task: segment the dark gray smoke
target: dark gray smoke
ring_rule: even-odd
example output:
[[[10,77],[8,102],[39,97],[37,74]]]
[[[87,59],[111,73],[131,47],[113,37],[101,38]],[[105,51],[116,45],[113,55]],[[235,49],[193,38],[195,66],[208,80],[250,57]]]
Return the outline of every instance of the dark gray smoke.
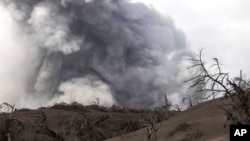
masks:
[[[101,104],[106,105],[118,104],[122,106],[138,108],[146,108],[162,105],[165,93],[171,98],[176,101],[185,95],[186,91],[182,83],[186,75],[182,73],[185,63],[183,60],[186,56],[191,56],[191,51],[187,48],[185,35],[179,30],[175,26],[171,19],[160,14],[152,8],[148,7],[141,3],[133,3],[127,0],[19,0],[5,0],[2,4],[14,20],[14,23],[18,25],[19,29],[19,35],[26,39],[24,44],[20,44],[20,46],[27,46],[25,50],[35,50],[36,53],[29,54],[33,68],[30,74],[25,82],[27,87],[27,97],[34,99],[36,103],[43,104],[64,101],[68,102],[77,101],[87,104],[91,103],[94,99],[99,99]]]

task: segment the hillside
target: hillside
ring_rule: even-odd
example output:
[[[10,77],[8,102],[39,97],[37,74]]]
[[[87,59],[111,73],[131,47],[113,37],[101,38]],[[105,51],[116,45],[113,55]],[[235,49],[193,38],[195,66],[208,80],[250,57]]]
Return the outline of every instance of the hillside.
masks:
[[[121,135],[146,127],[142,121],[146,121],[152,111],[148,110],[138,110],[134,109],[122,108],[115,106],[108,108],[97,105],[84,106],[78,103],[73,103],[69,105],[64,103],[60,103],[55,105],[51,107],[41,108],[36,110],[24,109],[15,110],[12,114],[4,113],[0,114],[0,141],[5,141],[9,138],[13,141],[60,141],[83,140],[98,141]]]
[[[185,111],[178,113],[174,116],[168,120],[164,121],[160,127],[157,133],[157,141],[229,141],[229,130],[227,125],[224,129],[224,123],[226,123],[226,116],[224,111],[220,107],[228,103],[225,99],[219,98],[221,99],[217,99],[199,104]],[[146,136],[146,129],[142,129],[132,133],[128,134],[127,136],[122,138],[118,137],[111,139],[105,141],[144,141]],[[155,125],[159,126],[160,124]]]
[[[23,109],[17,110],[11,114],[2,113],[0,116],[0,140],[5,141],[9,138],[13,141],[79,141],[83,140],[90,141],[97,141],[105,139],[113,138],[105,141],[144,141],[146,136],[146,121],[148,121],[152,111],[148,110],[138,110],[121,108],[116,106],[109,108],[102,107],[97,105],[85,106],[75,103],[69,105],[61,103],[53,106],[52,107],[42,108],[35,110]],[[222,105],[228,103],[223,99],[217,99],[211,101],[205,102],[192,107],[182,112],[172,112],[169,119],[157,124],[156,127],[160,127],[157,133],[157,137],[158,141],[192,141],[196,140],[205,141],[219,141],[228,140],[228,127],[224,128],[223,124],[226,120],[226,116],[223,110],[219,109]]]

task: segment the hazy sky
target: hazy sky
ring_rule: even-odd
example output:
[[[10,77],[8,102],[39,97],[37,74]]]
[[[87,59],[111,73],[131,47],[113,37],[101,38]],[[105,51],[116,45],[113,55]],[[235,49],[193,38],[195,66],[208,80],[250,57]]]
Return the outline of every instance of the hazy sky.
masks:
[[[190,47],[195,51],[197,51],[201,48],[205,48],[204,53],[205,58],[211,58],[215,57],[220,59],[224,65],[226,70],[230,72],[231,76],[238,75],[241,68],[248,77],[250,76],[250,32],[250,0],[137,0],[151,5],[156,8],[161,10],[163,13],[168,15],[175,21],[176,25],[186,33],[188,42]]]

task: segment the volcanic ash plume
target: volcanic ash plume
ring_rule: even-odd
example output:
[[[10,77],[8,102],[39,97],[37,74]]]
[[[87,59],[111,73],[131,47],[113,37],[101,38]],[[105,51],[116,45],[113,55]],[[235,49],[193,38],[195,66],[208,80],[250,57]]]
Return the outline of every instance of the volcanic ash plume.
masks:
[[[2,5],[1,10],[8,16],[9,22],[3,14],[0,14],[1,30],[6,30],[6,34],[1,33],[0,40],[1,50],[0,55],[5,64],[1,66],[0,76],[5,78],[0,80],[0,102],[7,100],[10,102],[17,103],[22,106],[38,106],[60,102],[70,102],[77,101],[87,105],[99,99],[101,105],[109,106],[116,104],[123,106],[137,108],[147,108],[162,105],[165,93],[175,101],[182,98],[186,92],[182,83],[185,76],[182,71],[185,65],[183,58],[191,55],[191,51],[187,48],[185,35],[179,30],[175,26],[172,20],[159,14],[156,10],[141,3],[136,3],[125,0],[33,0],[6,0],[0,4]]]

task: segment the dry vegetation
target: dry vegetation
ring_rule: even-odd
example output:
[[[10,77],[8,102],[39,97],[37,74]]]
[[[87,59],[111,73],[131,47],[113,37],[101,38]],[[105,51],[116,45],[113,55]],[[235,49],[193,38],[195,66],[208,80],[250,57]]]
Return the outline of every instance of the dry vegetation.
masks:
[[[228,120],[229,120],[229,124],[250,124],[250,81],[243,79],[242,75],[242,71],[240,71],[240,76],[235,78],[230,78],[228,73],[224,73],[221,66],[222,66],[217,58],[213,58],[213,63],[210,67],[206,67],[206,63],[203,61],[202,54],[202,49],[197,58],[199,59],[191,59],[195,64],[188,69],[195,69],[197,72],[195,76],[186,82],[191,82],[191,88],[195,87],[198,93],[193,98],[203,100],[213,99],[220,94],[226,98],[230,100],[230,103],[224,106],[220,107],[226,112]]]
[[[100,106],[96,103],[88,106],[84,106],[76,102],[69,104],[63,103],[59,103],[54,105],[50,107],[43,107],[37,110],[23,109],[15,109],[14,105],[10,105],[5,102],[1,107],[5,106],[5,108],[9,109],[7,113],[0,113],[0,140],[7,141],[35,141],[83,141],[99,141],[111,138],[117,136],[126,137],[128,133],[135,131],[139,129],[147,127],[149,124],[144,123],[150,123],[155,129],[154,125],[159,122],[168,118],[176,112],[166,112],[166,107],[162,107],[154,110],[140,110],[134,109],[124,108],[117,106],[113,106],[109,108]],[[157,132],[157,130],[153,129],[153,132]],[[152,120],[151,116],[154,116],[154,119]]]
[[[169,133],[168,131],[167,137],[171,137],[170,138],[182,132],[185,133],[187,133],[179,140],[184,141],[193,141],[201,138],[202,134],[203,134],[200,130],[196,129],[192,129],[192,125],[184,121],[180,121],[180,123],[173,128]]]

